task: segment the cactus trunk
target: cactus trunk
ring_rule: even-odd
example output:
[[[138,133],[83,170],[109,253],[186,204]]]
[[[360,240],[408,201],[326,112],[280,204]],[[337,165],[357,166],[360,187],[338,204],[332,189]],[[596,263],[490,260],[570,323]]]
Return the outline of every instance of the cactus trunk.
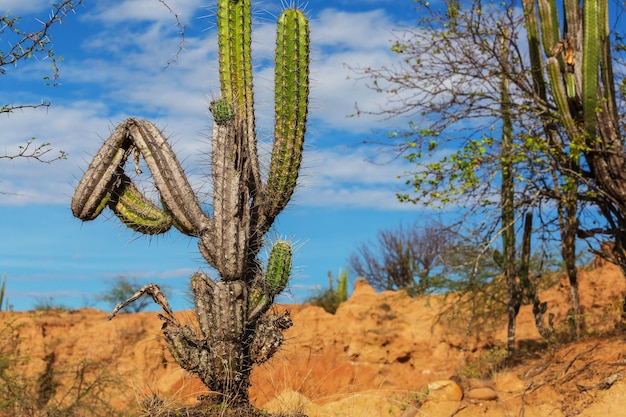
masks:
[[[107,206],[126,225],[135,231],[146,234],[164,233],[173,226],[184,234],[198,238],[198,247],[205,259],[219,274],[216,280],[197,272],[191,279],[198,326],[183,325],[178,321],[157,285],[149,284],[138,290],[133,297],[117,305],[110,317],[114,317],[118,311],[144,294],[148,294],[165,312],[158,316],[164,321],[163,332],[170,352],[180,366],[198,376],[221,404],[248,405],[248,388],[252,366],[266,361],[277,351],[283,340],[282,332],[292,325],[288,313],[268,314],[274,299],[289,283],[293,249],[288,241],[276,241],[270,251],[267,268],[262,267],[257,255],[264,244],[264,236],[294,193],[301,164],[308,106],[309,82],[309,29],[307,20],[301,11],[292,8],[284,10],[277,22],[275,93],[275,135],[267,181],[262,180],[257,150],[252,80],[250,0],[218,0],[217,13],[221,96],[211,103],[210,108],[214,121],[211,152],[213,192],[212,213],[204,213],[175,155],[162,133],[150,121],[129,119],[121,124],[104,144],[79,183],[72,201],[73,215],[83,220],[94,220]],[[125,166],[132,153],[137,167],[142,156],[151,173],[160,196],[161,206],[148,199],[125,172]]]

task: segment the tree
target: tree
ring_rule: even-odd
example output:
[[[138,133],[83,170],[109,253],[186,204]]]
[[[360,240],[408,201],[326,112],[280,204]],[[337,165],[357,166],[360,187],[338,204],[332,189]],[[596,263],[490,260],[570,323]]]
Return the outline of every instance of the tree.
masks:
[[[211,103],[210,110],[214,120],[211,150],[213,194],[212,213],[205,213],[169,144],[160,130],[149,121],[130,118],[117,127],[94,158],[78,185],[72,200],[72,209],[75,216],[85,221],[94,219],[108,206],[125,225],[143,234],[162,234],[174,226],[178,231],[197,239],[201,254],[220,277],[214,281],[200,271],[190,277],[198,328],[181,324],[157,284],[148,284],[114,309],[110,319],[131,302],[148,293],[162,309],[163,331],[169,351],[181,367],[197,375],[211,392],[207,399],[240,411],[250,408],[248,390],[252,366],[266,362],[278,350],[283,340],[283,331],[292,325],[288,312],[277,314],[268,313],[275,296],[286,288],[290,274],[292,251],[289,241],[274,241],[264,269],[258,255],[265,243],[264,237],[276,218],[288,203],[295,189],[301,163],[308,107],[309,81],[309,26],[304,14],[296,8],[286,8],[278,17],[275,65],[275,118],[274,141],[267,175],[262,177],[257,150],[252,78],[251,41],[251,0],[219,0],[217,6],[217,26],[221,96]],[[136,186],[125,170],[127,161],[138,173],[141,157],[149,169],[160,197],[160,206],[151,201]]]
[[[486,230],[503,236],[505,257],[514,258],[514,227],[527,211],[535,212],[541,220],[540,237],[550,236],[547,226],[558,222],[562,251],[570,280],[573,315],[579,317],[576,278],[576,236],[591,237],[597,234],[621,237],[624,229],[621,190],[626,190],[619,182],[625,175],[610,172],[623,164],[623,120],[617,117],[617,106],[626,103],[614,96],[624,79],[612,71],[611,41],[608,35],[609,10],[606,2],[564,3],[565,17],[559,18],[555,1],[523,1],[524,15],[519,14],[520,4],[513,0],[507,3],[447,2],[441,9],[419,1],[421,18],[418,27],[400,30],[392,48],[402,59],[397,66],[354,70],[370,81],[373,88],[389,97],[388,105],[377,113],[389,117],[403,116],[414,118],[405,131],[391,132],[395,149],[419,167],[406,182],[413,192],[398,195],[403,201],[440,206],[454,204],[491,225]],[[590,23],[585,34],[580,20],[586,15]],[[624,252],[618,247],[614,258],[619,262]],[[511,288],[510,303],[514,302],[515,288]],[[499,205],[501,209],[497,217],[492,207]],[[585,42],[590,53],[582,54]],[[512,278],[517,272],[512,270],[506,273]],[[562,32],[574,37],[566,39]]]
[[[363,276],[376,290],[406,290],[412,295],[423,295],[442,287],[442,270],[445,264],[444,259],[450,247],[455,245],[455,236],[451,229],[438,222],[426,225],[415,222],[412,226],[406,227],[401,225],[394,229],[384,230],[379,231],[375,243],[368,242],[360,245],[358,249],[351,255],[349,260],[351,268],[358,276]]]
[[[38,27],[31,29],[29,24],[25,24],[20,17],[12,16],[8,12],[0,17],[0,38],[6,46],[0,47],[0,76],[6,74],[10,67],[17,67],[19,63],[33,57],[45,58],[51,63],[52,75],[44,77],[47,85],[56,85],[59,77],[59,70],[58,66],[59,58],[52,46],[51,39],[52,27],[62,23],[64,18],[70,13],[74,12],[78,6],[82,4],[82,0],[64,0],[53,5],[46,21],[37,20]],[[35,143],[35,138],[30,138],[13,153],[0,155],[0,159],[29,158],[48,163],[61,159],[65,159],[66,155],[63,151],[59,151],[57,155],[51,155],[50,143]],[[51,106],[47,101],[36,104],[0,104],[0,114],[13,112],[17,110],[32,109]],[[22,25],[28,27],[23,30]]]

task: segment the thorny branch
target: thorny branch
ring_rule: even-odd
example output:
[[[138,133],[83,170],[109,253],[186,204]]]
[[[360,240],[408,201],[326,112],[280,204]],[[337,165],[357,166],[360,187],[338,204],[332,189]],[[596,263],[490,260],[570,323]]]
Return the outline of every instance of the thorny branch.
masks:
[[[184,48],[185,38],[185,27],[180,18],[178,14],[169,6],[165,0],[159,0],[159,2],[163,4],[163,6],[167,8],[170,14],[175,18],[176,22],[176,26],[180,28],[180,33],[181,39],[179,43],[178,48],[173,58],[166,63],[165,68],[167,68],[173,63],[177,61],[180,54]]]
[[[19,61],[40,53],[43,53],[46,58],[50,59],[52,66],[53,76],[52,74],[53,85],[55,85],[59,75],[57,64],[58,59],[52,49],[49,34],[50,29],[53,25],[62,23],[64,17],[75,10],[78,6],[82,4],[83,0],[63,0],[62,2],[54,5],[47,21],[38,21],[41,25],[38,30],[31,32],[23,31],[19,25],[20,17],[13,17],[7,13],[0,18],[0,37],[6,34],[17,36],[18,40],[14,43],[9,43],[9,50],[0,54],[0,76],[6,72],[5,66],[11,65],[16,66]]]
[[[50,155],[51,150],[49,142],[42,143],[36,146],[34,144],[35,138],[32,138],[23,145],[18,146],[17,151],[11,155],[5,151],[5,155],[0,155],[0,159],[7,159],[12,160],[18,158],[34,159],[43,163],[51,163],[58,160],[63,160],[67,158],[67,152],[60,150],[57,155]]]

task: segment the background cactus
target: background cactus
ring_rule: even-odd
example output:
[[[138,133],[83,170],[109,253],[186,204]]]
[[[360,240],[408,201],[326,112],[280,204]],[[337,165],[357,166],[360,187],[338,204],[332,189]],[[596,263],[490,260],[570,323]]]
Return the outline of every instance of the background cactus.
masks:
[[[94,220],[107,205],[124,224],[136,231],[148,234],[164,233],[173,226],[186,235],[199,238],[199,248],[206,261],[219,272],[219,279],[213,280],[198,271],[191,279],[199,331],[178,321],[156,284],[146,285],[128,300],[116,306],[111,318],[122,308],[147,292],[165,312],[159,316],[164,322],[163,331],[169,350],[181,367],[198,375],[211,392],[221,394],[219,401],[239,405],[248,403],[247,391],[252,364],[264,362],[274,354],[282,342],[282,331],[292,325],[288,314],[267,314],[275,296],[285,289],[290,275],[292,251],[289,241],[276,241],[270,252],[267,268],[260,266],[258,254],[264,243],[264,236],[289,201],[295,189],[301,163],[307,116],[309,87],[309,30],[307,20],[302,12],[294,8],[284,10],[278,18],[275,71],[275,131],[268,178],[264,183],[260,170],[256,144],[251,55],[251,0],[219,0],[217,11],[221,96],[210,105],[214,121],[212,140],[212,179],[214,187],[212,213],[204,213],[174,153],[162,133],[148,120],[128,119],[118,126],[95,157],[78,185],[72,200],[72,212],[82,220]],[[162,207],[156,205],[139,191],[124,170],[132,153],[137,172],[139,155],[145,160],[160,196]]]
[[[624,249],[626,242],[626,158],[623,133],[617,109],[615,81],[609,36],[609,8],[607,0],[588,0],[581,2],[566,0],[560,5],[554,0],[522,0],[525,17],[534,92],[537,105],[552,157],[559,163],[566,178],[565,196],[558,201],[563,256],[569,278],[576,335],[580,331],[576,265],[576,238],[590,234],[579,230],[579,201],[594,201],[607,221],[607,227],[590,232],[611,236],[615,241],[613,259],[626,273],[626,260]],[[581,191],[581,183],[588,189]]]

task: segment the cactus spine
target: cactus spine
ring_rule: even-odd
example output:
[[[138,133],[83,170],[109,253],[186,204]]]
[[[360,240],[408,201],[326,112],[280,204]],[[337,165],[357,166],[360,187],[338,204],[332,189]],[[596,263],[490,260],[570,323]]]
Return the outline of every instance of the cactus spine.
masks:
[[[266,314],[274,299],[287,285],[291,271],[292,249],[288,241],[276,241],[270,252],[267,269],[260,266],[257,256],[264,243],[263,237],[272,225],[276,217],[287,205],[295,189],[301,164],[307,117],[309,88],[309,29],[307,20],[301,11],[293,8],[284,10],[278,19],[275,70],[275,119],[274,140],[268,177],[264,184],[259,166],[255,129],[251,50],[251,0],[219,0],[217,9],[219,58],[220,96],[209,105],[214,121],[212,137],[212,179],[214,187],[212,213],[204,213],[171,147],[161,132],[148,120],[128,119],[116,128],[94,159],[77,186],[72,202],[73,215],[83,220],[93,220],[108,206],[130,229],[147,234],[164,233],[173,226],[186,235],[199,238],[198,246],[206,261],[219,272],[219,280],[213,280],[201,273],[195,273],[191,280],[200,333],[177,320],[163,295],[155,284],[146,285],[128,300],[116,306],[111,318],[122,308],[146,292],[166,313],[159,316],[164,322],[163,331],[170,352],[182,367],[198,375],[210,390],[222,394],[229,401],[246,404],[251,364],[264,362],[274,354],[282,342],[282,331],[292,325],[288,314]],[[132,153],[137,171],[139,158],[143,156],[160,196],[162,208],[146,198],[125,173],[125,166]]]

